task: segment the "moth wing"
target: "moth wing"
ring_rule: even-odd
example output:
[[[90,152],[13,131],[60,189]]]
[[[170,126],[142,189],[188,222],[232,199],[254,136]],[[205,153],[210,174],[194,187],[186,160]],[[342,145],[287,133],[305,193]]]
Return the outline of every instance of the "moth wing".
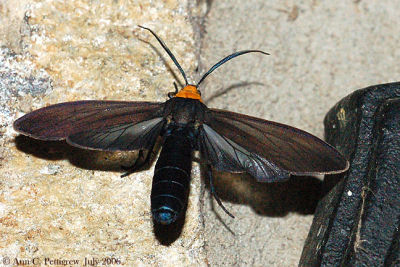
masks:
[[[75,133],[67,137],[66,141],[71,145],[87,149],[114,151],[128,151],[142,149],[151,149],[156,141],[164,124],[164,120],[161,116],[156,118],[136,123],[124,123],[96,129],[89,129],[81,132]]]
[[[320,139],[302,130],[286,125],[245,115],[221,110],[211,109],[203,122],[219,135],[230,142],[239,146],[255,157],[274,166],[273,170],[279,169],[281,171],[296,175],[334,174],[348,170],[348,161],[334,148]],[[270,177],[254,176],[261,181],[270,181]]]
[[[203,124],[199,137],[199,148],[202,159],[213,166],[216,170],[228,172],[247,172],[259,181],[269,182],[280,181],[288,179],[291,173],[281,169],[273,163],[248,150],[229,139],[219,134],[206,124]]]
[[[17,132],[39,140],[52,141],[68,139],[68,142],[73,145],[84,148],[104,150],[133,150],[137,149],[148,148],[150,140],[155,139],[162,127],[163,122],[162,115],[164,103],[140,102],[110,101],[78,101],[57,104],[39,109],[25,115],[14,122],[14,128]],[[91,141],[90,138],[95,138],[101,133],[107,142],[101,143]],[[122,139],[114,143],[117,145],[111,145],[111,138],[119,135],[117,131],[120,131]],[[136,141],[126,144],[128,135],[133,137]],[[122,148],[117,148],[118,144]],[[140,140],[144,143],[139,144]],[[85,137],[89,139],[84,140]]]

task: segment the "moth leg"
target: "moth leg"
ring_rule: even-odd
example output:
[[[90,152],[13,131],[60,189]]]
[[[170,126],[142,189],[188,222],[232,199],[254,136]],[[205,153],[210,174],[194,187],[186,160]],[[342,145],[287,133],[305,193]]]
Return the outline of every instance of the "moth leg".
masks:
[[[143,150],[139,150],[139,154],[133,165],[129,166],[121,166],[121,170],[122,169],[127,172],[123,174],[122,173],[121,177],[125,177],[131,174],[137,170],[140,169],[147,164],[150,160],[152,152],[152,150],[149,150],[145,156]]]
[[[213,183],[212,173],[211,166],[208,165],[207,168],[207,174],[209,177],[210,187],[211,193],[214,197],[218,204],[223,210],[226,214],[227,213],[230,217],[235,218],[224,206],[218,196],[215,190]]]

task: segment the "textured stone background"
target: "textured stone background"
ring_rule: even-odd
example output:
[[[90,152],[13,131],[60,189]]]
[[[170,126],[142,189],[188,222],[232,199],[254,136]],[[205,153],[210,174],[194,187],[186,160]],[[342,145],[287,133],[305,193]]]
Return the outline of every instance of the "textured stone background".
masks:
[[[3,47],[0,70],[2,78],[2,128],[1,203],[0,207],[1,227],[1,255],[23,259],[40,258],[63,259],[114,258],[129,266],[140,264],[151,265],[159,264],[164,266],[170,264],[205,265],[205,258],[203,236],[199,213],[199,196],[200,180],[196,178],[192,185],[193,194],[185,225],[180,238],[170,246],[161,246],[154,234],[150,213],[150,193],[153,170],[140,172],[125,178],[120,178],[119,165],[129,165],[130,155],[103,153],[94,153],[72,148],[62,143],[36,142],[31,139],[18,137],[12,129],[12,122],[24,113],[49,104],[82,99],[146,100],[165,101],[167,92],[172,90],[173,77],[158,53],[163,52],[149,33],[137,28],[138,23],[152,28],[170,44],[185,69],[192,70],[195,66],[195,45],[187,1],[166,1],[153,3],[149,1],[132,2],[128,1],[43,1],[27,2],[17,12],[12,1],[4,2],[1,9],[4,15],[10,15],[10,24],[15,27],[3,27],[4,45],[10,49]],[[18,19],[10,13],[18,15]],[[146,42],[154,44],[154,48]]]
[[[308,131],[323,138],[323,118],[327,111],[340,99],[356,89],[375,84],[398,81],[400,72],[400,58],[399,37],[400,20],[397,14],[398,1],[227,1],[213,1],[205,25],[206,32],[201,55],[203,65],[209,66],[221,57],[236,50],[252,48],[264,50],[271,53],[267,58],[257,54],[246,55],[226,65],[208,80],[206,95],[209,96],[234,84],[246,82],[259,82],[265,84],[239,87],[209,102],[209,106],[227,109],[292,125]],[[210,265],[273,266],[296,266],[312,220],[312,215],[306,215],[318,190],[318,180],[299,177],[286,184],[272,185],[257,185],[250,179],[237,179],[233,189],[224,184],[219,191],[235,191],[235,198],[227,194],[227,199],[236,204],[225,206],[237,216],[233,221],[216,206],[216,212],[236,235],[232,235],[219,221],[214,212],[208,212],[205,220],[206,230],[206,246]],[[206,196],[205,203],[210,204]]]
[[[323,137],[322,119],[327,110],[344,96],[356,89],[370,85],[398,80],[399,68],[398,1],[347,1],[340,2],[294,1],[200,1],[196,4],[183,1],[67,1],[0,1],[0,34],[1,38],[0,79],[0,255],[25,259],[33,258],[74,259],[116,257],[128,266],[137,264],[152,265],[224,265],[293,266],[297,264],[312,218],[311,212],[318,190],[319,180],[311,177],[295,178],[289,183],[274,185],[259,185],[246,176],[218,175],[216,187],[227,208],[237,216],[232,220],[210,201],[208,189],[202,198],[199,168],[195,163],[189,207],[181,236],[169,246],[160,245],[154,234],[149,212],[149,196],[153,169],[120,179],[119,163],[130,160],[130,155],[87,153],[62,144],[45,143],[19,137],[12,129],[12,122],[25,113],[45,105],[81,99],[99,99],[164,101],[174,79],[169,69],[175,68],[151,36],[135,27],[139,23],[151,27],[166,41],[190,77],[197,78],[196,67],[203,71],[222,57],[239,49],[261,49],[271,53],[268,57],[256,54],[243,56],[227,64],[208,78],[201,87],[210,107],[223,108],[292,125]]]

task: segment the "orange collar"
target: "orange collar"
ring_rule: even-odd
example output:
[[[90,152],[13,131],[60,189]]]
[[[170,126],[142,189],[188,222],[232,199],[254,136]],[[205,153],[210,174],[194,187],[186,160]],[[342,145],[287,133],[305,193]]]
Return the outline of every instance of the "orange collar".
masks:
[[[201,98],[200,92],[198,91],[196,86],[194,85],[187,85],[179,91],[175,96],[176,97],[194,99],[196,99],[203,103],[203,101]]]

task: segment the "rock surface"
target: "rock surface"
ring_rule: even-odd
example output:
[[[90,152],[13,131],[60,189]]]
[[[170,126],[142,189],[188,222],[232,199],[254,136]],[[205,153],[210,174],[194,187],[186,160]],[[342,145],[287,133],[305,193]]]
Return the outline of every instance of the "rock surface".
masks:
[[[216,181],[216,187],[228,209],[237,216],[233,221],[217,207],[212,211],[208,192],[203,199],[199,168],[195,165],[186,221],[180,237],[169,246],[161,245],[154,233],[149,211],[152,169],[121,178],[118,164],[129,161],[131,155],[91,153],[72,148],[66,145],[41,142],[19,137],[12,127],[12,122],[25,113],[50,104],[81,99],[103,99],[165,101],[167,92],[173,91],[171,68],[180,77],[172,63],[149,33],[137,28],[138,24],[151,27],[171,48],[189,77],[197,79],[196,67],[203,71],[227,54],[240,49],[260,49],[270,52],[271,56],[247,55],[230,62],[207,79],[201,88],[209,106],[243,113],[296,126],[322,137],[324,114],[339,100],[353,90],[373,84],[396,81],[399,73],[399,23],[395,1],[370,2],[364,1],[343,2],[287,1],[199,1],[196,5],[188,1],[141,1],[137,4],[126,1],[24,1],[3,1],[0,5],[1,18],[0,91],[0,232],[0,254],[11,259],[71,259],[114,258],[126,265],[211,265],[296,266],[312,219],[311,214],[318,194],[319,180],[315,178],[295,178],[289,183],[274,185],[261,185],[244,176],[221,175]],[[201,213],[201,199],[204,200],[204,225]]]
[[[170,246],[161,245],[154,233],[150,212],[150,194],[153,169],[121,178],[120,165],[132,163],[126,160],[127,155],[91,152],[73,148],[61,142],[41,142],[18,136],[12,129],[12,122],[24,113],[50,104],[85,99],[139,100],[165,101],[167,93],[173,90],[173,77],[169,68],[175,68],[150,33],[136,26],[143,25],[150,27],[162,37],[173,50],[183,67],[189,71],[193,69],[196,53],[192,26],[189,19],[189,4],[185,1],[168,1],[156,3],[145,1],[135,4],[124,1],[86,1],[74,0],[65,2],[53,1],[37,1],[21,7],[19,24],[14,22],[14,33],[19,28],[23,29],[19,42],[3,42],[11,49],[3,48],[1,61],[2,95],[7,104],[1,104],[2,131],[1,198],[1,255],[5,255],[12,260],[38,258],[43,265],[46,257],[52,260],[79,260],[81,266],[86,260],[105,259],[116,266],[120,263],[126,266],[149,265],[205,265],[204,242],[199,211],[200,182],[198,169],[193,171],[192,195],[185,224],[179,239]],[[11,0],[6,8],[13,10]]]
[[[334,104],[354,90],[376,84],[398,81],[400,70],[399,60],[400,52],[398,44],[400,40],[397,30],[400,26],[395,4],[390,1],[349,1],[345,2],[323,1],[233,1],[223,0],[212,2],[205,26],[206,32],[202,43],[201,66],[206,69],[222,57],[236,50],[247,49],[261,49],[272,54],[268,57],[256,54],[245,55],[228,63],[210,76],[203,86],[206,99],[234,85],[256,82],[263,84],[252,84],[238,87],[208,102],[209,106],[226,109],[292,125],[323,137],[323,120],[325,115]],[[217,189],[226,206],[237,218],[231,219],[214,203],[216,214],[210,209],[209,200],[206,195],[205,220],[207,257],[211,266],[296,266],[299,261],[304,241],[307,236],[312,219],[311,211],[319,192],[319,180],[308,177],[298,177],[289,183],[272,185],[259,185],[249,178],[234,176],[223,180]],[[229,230],[218,220],[219,215]],[[229,180],[234,180],[233,185],[229,184]]]

